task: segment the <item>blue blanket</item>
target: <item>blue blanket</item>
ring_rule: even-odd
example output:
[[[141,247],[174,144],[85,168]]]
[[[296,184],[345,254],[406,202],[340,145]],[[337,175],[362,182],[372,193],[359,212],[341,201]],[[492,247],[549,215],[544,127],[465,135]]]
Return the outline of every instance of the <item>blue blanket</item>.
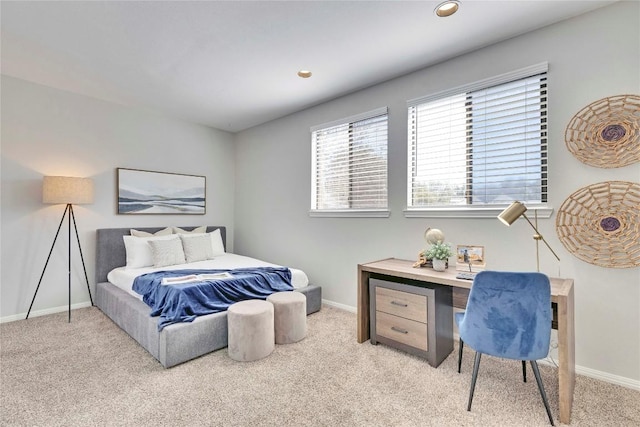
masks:
[[[258,268],[245,268],[229,270],[210,270],[192,269],[154,272],[138,276],[133,282],[133,290],[143,296],[143,301],[152,308],[150,316],[159,316],[158,327],[159,332],[168,325],[180,322],[192,322],[197,316],[224,311],[232,304],[239,301],[251,299],[265,299],[274,292],[287,291],[293,290],[290,269],[281,267],[262,267]],[[233,278],[200,281],[180,284],[162,285],[162,279],[190,275],[218,273],[228,272]]]

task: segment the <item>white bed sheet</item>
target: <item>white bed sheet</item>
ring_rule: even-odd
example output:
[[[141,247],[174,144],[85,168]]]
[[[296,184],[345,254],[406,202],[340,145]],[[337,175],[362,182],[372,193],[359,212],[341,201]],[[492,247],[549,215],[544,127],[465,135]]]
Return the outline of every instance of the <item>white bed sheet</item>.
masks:
[[[143,297],[131,289],[135,278],[140,275],[156,271],[188,269],[229,269],[259,267],[281,267],[281,266],[245,256],[229,253],[224,254],[217,256],[213,259],[191,263],[160,267],[151,267],[133,268],[119,267],[108,273],[107,277],[108,281],[126,292],[139,299]],[[294,288],[299,288],[307,286],[309,282],[306,274],[301,270],[288,267],[292,275],[292,284]]]

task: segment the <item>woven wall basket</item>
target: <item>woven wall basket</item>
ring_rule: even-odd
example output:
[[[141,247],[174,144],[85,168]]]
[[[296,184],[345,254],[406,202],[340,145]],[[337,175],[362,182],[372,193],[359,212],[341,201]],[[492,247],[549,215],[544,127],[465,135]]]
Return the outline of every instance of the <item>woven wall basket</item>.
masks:
[[[566,199],[560,208],[556,220],[556,231],[564,247],[581,260],[598,266],[616,268],[640,267],[640,184],[623,181],[608,181],[587,186],[575,192]]]
[[[585,107],[572,118],[565,131],[565,140],[567,147],[572,154],[585,164],[602,168],[614,168],[628,165],[640,161],[640,95],[620,95],[601,99]]]

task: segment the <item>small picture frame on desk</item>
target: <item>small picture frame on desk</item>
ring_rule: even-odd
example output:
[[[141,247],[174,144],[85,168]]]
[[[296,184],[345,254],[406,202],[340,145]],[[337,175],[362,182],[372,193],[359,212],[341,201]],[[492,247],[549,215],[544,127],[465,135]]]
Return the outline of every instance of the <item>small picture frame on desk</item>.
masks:
[[[470,245],[457,245],[456,256],[456,271],[477,272],[485,270],[486,264],[484,246]]]

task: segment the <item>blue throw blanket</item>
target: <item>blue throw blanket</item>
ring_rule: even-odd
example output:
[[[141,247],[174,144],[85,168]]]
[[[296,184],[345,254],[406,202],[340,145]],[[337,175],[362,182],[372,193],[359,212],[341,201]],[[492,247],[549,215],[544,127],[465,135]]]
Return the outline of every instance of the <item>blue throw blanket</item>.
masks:
[[[197,316],[224,311],[232,304],[239,301],[251,299],[265,299],[274,292],[287,291],[293,290],[290,269],[281,267],[262,267],[258,268],[245,268],[229,270],[211,270],[191,269],[148,273],[137,277],[133,284],[133,290],[143,296],[143,301],[152,308],[150,316],[159,316],[158,327],[159,332],[168,325],[180,322],[192,322]],[[180,284],[162,285],[162,279],[190,275],[219,273],[228,272],[233,278],[200,281]]]

